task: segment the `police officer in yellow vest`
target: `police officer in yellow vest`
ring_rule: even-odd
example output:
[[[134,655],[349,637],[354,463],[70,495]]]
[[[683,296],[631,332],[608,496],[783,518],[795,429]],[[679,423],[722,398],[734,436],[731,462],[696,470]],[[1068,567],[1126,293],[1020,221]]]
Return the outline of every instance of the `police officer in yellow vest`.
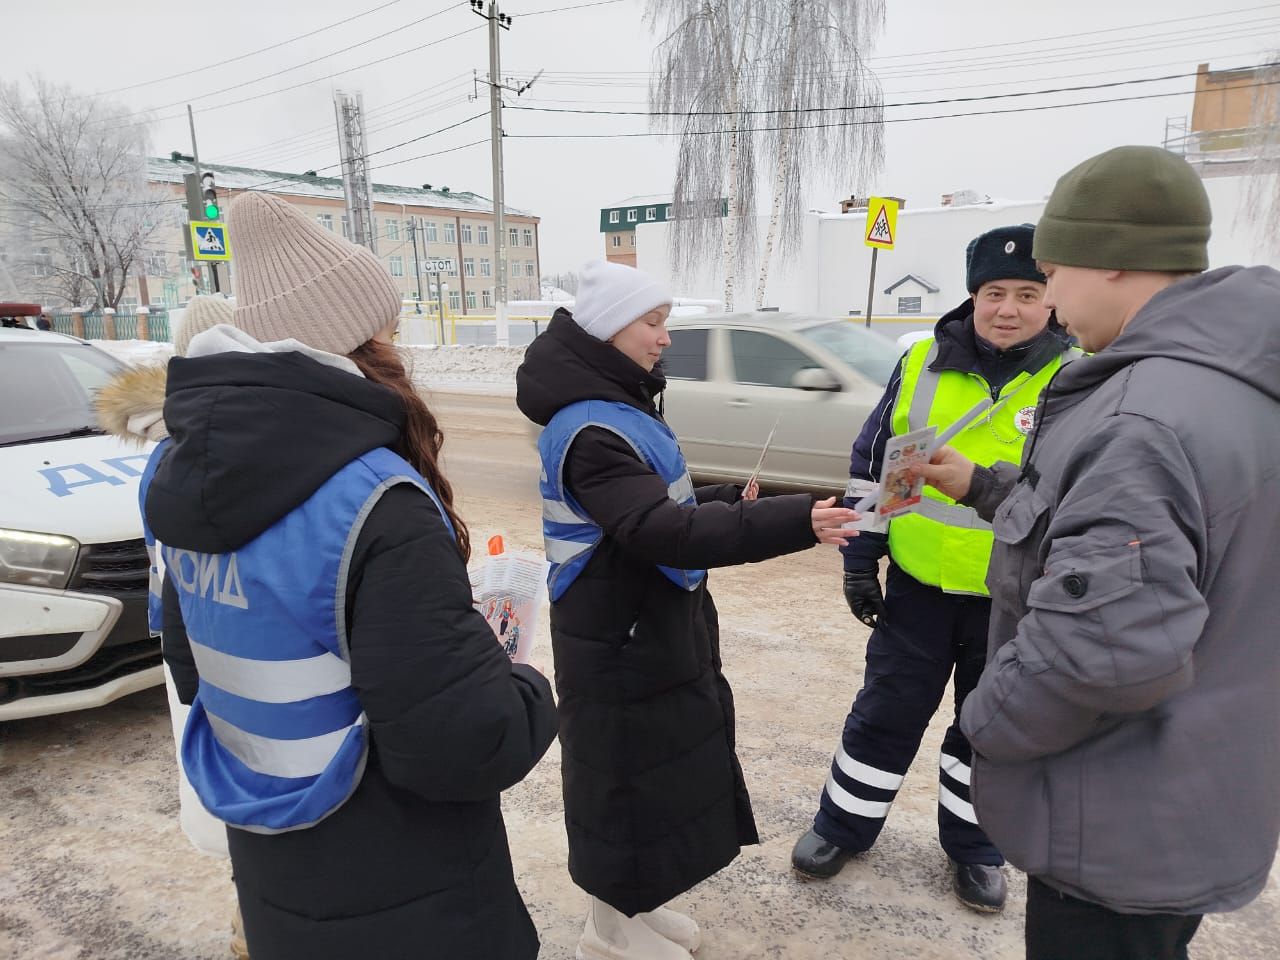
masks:
[[[957,725],[961,704],[976,684],[985,662],[990,601],[984,581],[992,545],[991,526],[927,486],[922,509],[891,521],[888,535],[864,533],[844,548],[844,592],[854,616],[874,629],[868,644],[864,684],[850,710],[813,827],[794,845],[792,867],[805,878],[824,879],[836,875],[850,856],[873,846],[927,727],[954,672],[955,716],[942,745],[938,810],[940,843],[954,865],[954,890],[964,904],[982,912],[999,912],[1007,896],[1001,855],[979,827],[968,795],[971,748]],[[933,338],[919,341],[904,355],[881,400],[852,446],[851,477],[878,481],[887,438],[931,424],[943,430],[986,397],[1008,400],[998,409],[957,436],[951,444],[982,465],[998,460],[1017,462],[1033,424],[1037,398],[1059,368],[1077,353],[1042,301],[1046,282],[1031,256],[1033,226],[1025,224],[994,229],[974,239],[967,248],[967,288],[972,296],[938,321]],[[884,593],[879,584],[879,560],[887,550],[890,558]]]

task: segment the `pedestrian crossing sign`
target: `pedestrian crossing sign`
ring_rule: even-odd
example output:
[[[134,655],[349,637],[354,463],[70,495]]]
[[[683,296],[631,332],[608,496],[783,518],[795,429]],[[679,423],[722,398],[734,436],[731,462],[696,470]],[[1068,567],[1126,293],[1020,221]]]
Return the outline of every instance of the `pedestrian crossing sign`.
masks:
[[[871,197],[868,204],[865,237],[865,244],[870,247],[890,250],[894,248],[897,233],[896,226],[900,203],[896,198]]]
[[[189,225],[193,258],[198,261],[229,261],[231,256],[225,223],[216,221],[192,221]]]

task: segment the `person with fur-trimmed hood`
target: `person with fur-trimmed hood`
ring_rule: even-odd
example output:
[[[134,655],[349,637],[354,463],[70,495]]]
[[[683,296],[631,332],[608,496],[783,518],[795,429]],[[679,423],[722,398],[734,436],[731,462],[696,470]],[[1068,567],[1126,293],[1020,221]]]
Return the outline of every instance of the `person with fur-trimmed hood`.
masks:
[[[224,821],[249,951],[255,960],[448,957],[452,960],[534,960],[540,944],[515,882],[499,795],[527,775],[556,736],[557,716],[548,681],[535,668],[510,662],[473,602],[466,566],[470,541],[439,460],[444,436],[391,344],[400,311],[400,295],[376,256],[320,228],[278,197],[248,192],[231,204],[229,228],[237,237],[237,300],[233,325],[220,324],[193,338],[187,357],[171,360],[164,411],[172,442],[141,481],[146,521],[164,547],[164,611],[196,666],[195,683],[178,684],[181,699],[192,704],[181,748],[182,763],[203,806]],[[171,664],[184,651],[166,649]]]
[[[99,423],[110,435],[141,445],[166,441],[170,434],[162,416],[167,382],[167,367],[156,364],[133,366],[120,373],[98,392],[95,402]],[[225,825],[202,808],[179,761],[178,767],[179,819],[181,829],[198,851],[228,860]],[[172,336],[175,355],[184,357],[192,337],[216,325],[232,322],[233,304],[222,297],[198,296],[191,300]],[[189,658],[180,661],[174,656],[184,648],[178,644],[178,651],[167,650],[164,674],[175,744],[180,744],[189,709],[178,697],[178,680],[185,684],[195,683],[195,667]],[[159,575],[153,538],[147,537],[151,557],[153,586],[149,598],[148,617],[153,633],[163,635],[163,615],[159,598]],[[238,906],[232,920],[231,954],[235,960],[249,960]],[[157,446],[153,459],[164,452]],[[172,634],[169,646],[174,647]]]

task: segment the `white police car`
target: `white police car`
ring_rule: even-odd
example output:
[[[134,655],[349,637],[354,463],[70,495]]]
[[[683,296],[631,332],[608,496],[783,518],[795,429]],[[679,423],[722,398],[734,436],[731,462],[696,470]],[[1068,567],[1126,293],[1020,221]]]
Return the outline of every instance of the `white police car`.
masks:
[[[137,500],[139,481],[151,448],[127,445],[97,428],[92,394],[124,368],[118,361],[84,341],[54,333],[0,328],[0,721],[58,713],[102,705],[132,692],[163,683],[159,641],[149,636],[146,611],[149,569]]]

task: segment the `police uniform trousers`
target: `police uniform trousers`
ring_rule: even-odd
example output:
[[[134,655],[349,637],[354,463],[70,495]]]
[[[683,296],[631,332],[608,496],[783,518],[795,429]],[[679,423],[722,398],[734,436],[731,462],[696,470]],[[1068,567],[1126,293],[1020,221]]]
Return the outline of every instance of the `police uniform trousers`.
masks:
[[[921,583],[890,562],[886,584],[884,613],[868,642],[864,683],[850,710],[813,826],[818,836],[852,853],[869,849],[877,839],[929,723],[943,699],[948,681],[954,676],[954,717],[943,741],[939,765],[938,823],[941,846],[955,862],[999,866],[1005,860],[979,827],[969,795],[972,748],[959,729],[959,713],[965,697],[974,689],[985,664],[990,606],[989,598],[944,593],[941,589]]]

